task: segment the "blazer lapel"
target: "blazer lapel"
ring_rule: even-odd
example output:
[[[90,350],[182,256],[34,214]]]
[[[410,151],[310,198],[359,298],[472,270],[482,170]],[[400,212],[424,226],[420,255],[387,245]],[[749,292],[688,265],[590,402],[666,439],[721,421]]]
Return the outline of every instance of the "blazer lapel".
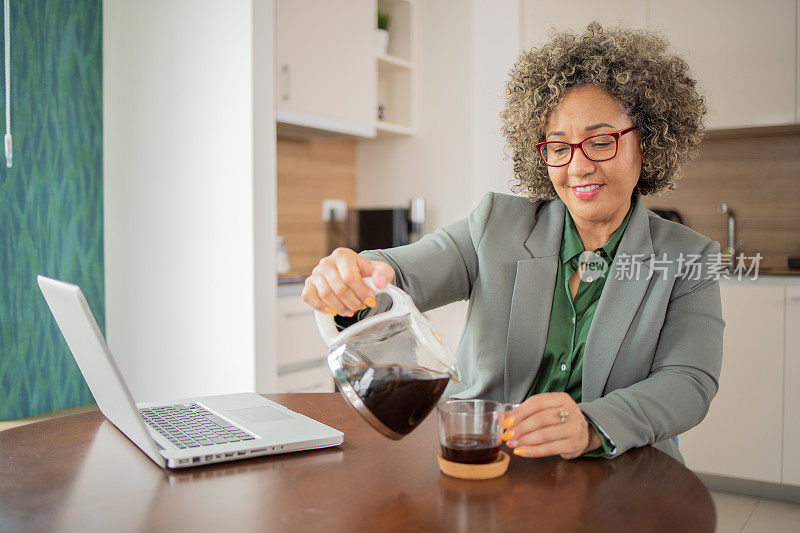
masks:
[[[534,257],[518,261],[511,305],[507,342],[504,395],[506,401],[521,401],[529,390],[540,364],[545,346],[557,272],[557,267],[565,213],[565,206],[559,199],[540,206],[535,226],[525,243],[525,247]]]
[[[630,220],[608,272],[608,276],[588,333],[583,358],[582,389],[582,401],[591,401],[599,398],[602,394],[611,369],[620,349],[621,345],[644,298],[649,284],[650,258],[653,253],[653,249],[647,211],[637,196]],[[639,272],[629,277],[631,270],[624,270],[625,276],[615,275],[623,260],[630,262],[634,256],[641,265]]]

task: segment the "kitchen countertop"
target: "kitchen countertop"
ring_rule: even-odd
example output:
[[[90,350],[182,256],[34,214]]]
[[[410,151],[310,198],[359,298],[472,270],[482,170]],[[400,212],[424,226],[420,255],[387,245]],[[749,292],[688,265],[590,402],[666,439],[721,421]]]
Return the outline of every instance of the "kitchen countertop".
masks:
[[[741,280],[720,278],[720,282],[724,284],[746,284],[769,285],[783,285],[800,286],[800,270],[794,269],[761,269],[756,279],[744,278]],[[302,292],[304,284],[301,282],[293,283],[278,283],[277,297],[286,297],[299,296]]]
[[[800,275],[796,274],[773,274],[771,271],[770,274],[764,274],[760,273],[756,279],[744,278],[741,280],[720,278],[720,284],[746,284],[770,286],[776,286],[780,285],[787,286],[800,286]]]
[[[800,276],[800,269],[791,269],[787,267],[781,268],[771,268],[763,268],[759,270],[759,274],[771,276]]]
[[[278,283],[277,288],[277,297],[284,297],[299,296],[302,292],[304,286],[304,282],[293,282],[291,283]]]

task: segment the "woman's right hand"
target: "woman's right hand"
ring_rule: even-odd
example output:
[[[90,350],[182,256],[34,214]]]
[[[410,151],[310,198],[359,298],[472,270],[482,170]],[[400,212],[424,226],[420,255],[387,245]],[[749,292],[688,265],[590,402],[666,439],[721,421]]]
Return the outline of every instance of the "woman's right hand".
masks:
[[[376,304],[375,294],[363,281],[363,277],[371,277],[378,288],[384,288],[395,276],[393,268],[386,262],[365,259],[354,251],[346,248],[337,248],[332,254],[320,260],[306,281],[302,294],[303,301],[315,309],[333,315],[352,317],[354,313],[367,307],[373,308]]]

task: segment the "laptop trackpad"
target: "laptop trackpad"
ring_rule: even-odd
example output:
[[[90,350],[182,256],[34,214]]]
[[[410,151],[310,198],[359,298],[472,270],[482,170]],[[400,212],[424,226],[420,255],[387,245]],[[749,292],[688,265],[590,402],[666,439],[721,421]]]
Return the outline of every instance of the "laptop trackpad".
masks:
[[[274,421],[294,418],[277,409],[267,406],[229,410],[225,413],[244,423],[257,423]]]

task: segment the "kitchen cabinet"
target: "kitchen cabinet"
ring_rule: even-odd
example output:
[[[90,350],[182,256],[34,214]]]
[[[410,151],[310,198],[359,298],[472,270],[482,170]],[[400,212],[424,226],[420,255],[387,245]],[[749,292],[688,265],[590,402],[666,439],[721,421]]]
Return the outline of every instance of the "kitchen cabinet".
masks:
[[[318,332],[313,310],[303,302],[298,290],[297,294],[286,295],[277,297],[277,352],[278,392],[334,392],[333,378],[326,364],[327,348]]]
[[[782,475],[781,468],[784,385],[784,366],[785,286],[764,286],[746,282],[721,283],[723,317],[726,323],[723,344],[723,360],[718,393],[713,400],[708,414],[701,424],[680,436],[680,448],[688,467],[696,471],[732,477],[780,483]]]
[[[709,111],[707,126],[712,129],[793,124],[799,119],[796,110],[798,48],[796,43],[797,29],[797,0],[767,0],[760,2],[721,0],[649,0],[651,29],[662,31],[680,55],[687,60],[707,99]]]
[[[788,287],[786,293],[786,342],[784,384],[783,443],[783,483],[795,485],[800,485],[800,438],[800,287]]]
[[[322,360],[314,367],[304,370],[292,372],[282,375],[279,373],[277,382],[278,386],[277,392],[281,393],[310,392],[334,392],[333,379],[326,362]]]
[[[376,0],[276,0],[276,119],[278,123],[337,132],[364,137],[375,137],[376,97]]]
[[[605,28],[621,23],[629,27],[661,31],[676,51],[689,63],[692,75],[698,80],[700,90],[706,97],[709,112],[706,118],[706,126],[710,129],[738,128],[794,124],[800,122],[800,71],[797,67],[800,56],[800,41],[797,37],[800,26],[800,9],[798,0],[767,0],[763,2],[749,2],[745,0],[708,0],[701,2],[693,0],[623,0],[610,5],[583,0],[570,3],[571,9],[565,10],[561,5],[541,0],[523,0],[521,7],[523,48],[538,46],[547,40],[550,27],[583,31],[589,22],[597,19]]]

